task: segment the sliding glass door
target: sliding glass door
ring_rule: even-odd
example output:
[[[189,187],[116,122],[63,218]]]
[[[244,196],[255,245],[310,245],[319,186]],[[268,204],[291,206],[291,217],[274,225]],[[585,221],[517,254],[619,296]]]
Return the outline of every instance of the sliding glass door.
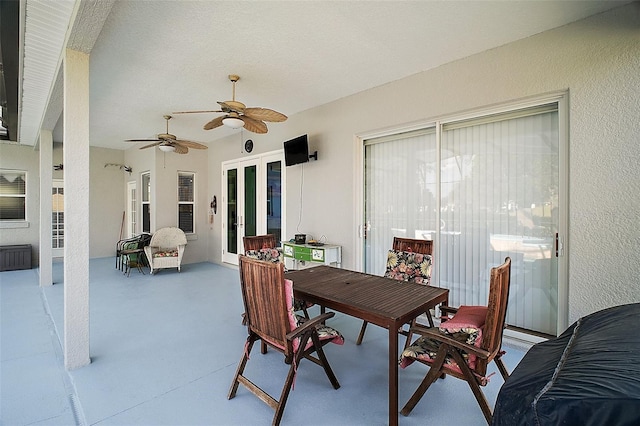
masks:
[[[456,121],[435,123],[432,128],[365,140],[365,237],[364,262],[366,272],[378,274],[384,271],[386,256],[394,235],[435,240],[433,284],[450,289],[449,305],[484,305],[487,301],[490,268],[501,263],[507,255],[512,258],[512,275],[507,323],[512,327],[555,336],[558,330],[559,289],[558,270],[557,243],[559,236],[560,148],[558,102]]]

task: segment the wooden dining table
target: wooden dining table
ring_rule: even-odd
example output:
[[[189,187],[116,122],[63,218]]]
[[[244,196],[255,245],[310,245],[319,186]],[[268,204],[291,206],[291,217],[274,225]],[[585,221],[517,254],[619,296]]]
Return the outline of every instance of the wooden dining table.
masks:
[[[399,282],[390,278],[323,265],[300,270],[286,272],[285,278],[293,280],[294,297],[352,316],[362,319],[387,329],[389,333],[388,357],[389,397],[389,425],[398,425],[398,331],[401,327],[437,305],[448,303],[448,289],[406,282]]]

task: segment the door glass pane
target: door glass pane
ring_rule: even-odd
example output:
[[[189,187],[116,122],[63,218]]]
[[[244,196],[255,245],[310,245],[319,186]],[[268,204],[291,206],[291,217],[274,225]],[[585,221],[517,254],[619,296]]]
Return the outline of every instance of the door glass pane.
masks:
[[[244,192],[245,190],[244,199],[244,236],[256,236],[257,220],[257,210],[256,212],[257,204],[256,199],[257,191],[257,166],[253,165],[244,168]]]
[[[267,229],[267,234],[274,234],[276,237],[276,241],[281,241],[282,227],[282,199],[281,195],[282,175],[282,168],[281,161],[276,161],[274,162],[267,163],[266,171],[267,175],[266,197]]]
[[[442,162],[452,164],[451,172],[442,176],[442,218],[448,233],[443,233],[440,246],[440,285],[450,289],[449,302],[452,306],[485,304],[487,300],[490,268],[503,262],[506,255],[512,258],[511,282],[507,324],[551,335],[556,335],[557,319],[557,260],[554,249],[555,234],[558,229],[558,119],[557,110],[544,113],[486,123],[472,124],[444,130],[442,134]]]
[[[227,173],[227,221],[226,219],[227,227],[226,231],[227,233],[227,245],[226,249],[228,253],[232,253],[237,254],[237,241],[238,237],[237,230],[237,173],[237,169],[230,169]]]
[[[434,230],[438,229],[436,221],[436,149],[434,128],[400,135],[386,141],[365,146],[365,210],[366,220],[365,259],[365,272],[382,275],[385,271],[388,250],[392,248],[393,236],[412,238],[435,239]]]
[[[128,192],[128,237],[133,237],[137,232],[137,207],[136,182],[129,182],[128,187],[129,191]]]

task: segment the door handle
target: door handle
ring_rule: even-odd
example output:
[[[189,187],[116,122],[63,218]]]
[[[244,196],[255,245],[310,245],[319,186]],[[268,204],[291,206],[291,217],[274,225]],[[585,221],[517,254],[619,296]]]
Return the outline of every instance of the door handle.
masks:
[[[556,249],[555,251],[556,257],[559,257],[563,255],[563,244],[562,237],[559,236],[559,233],[556,233],[555,236]]]

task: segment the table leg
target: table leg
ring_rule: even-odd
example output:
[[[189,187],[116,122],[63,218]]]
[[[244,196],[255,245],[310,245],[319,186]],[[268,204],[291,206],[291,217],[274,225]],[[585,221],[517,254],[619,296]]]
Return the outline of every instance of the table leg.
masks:
[[[389,328],[389,394],[389,426],[398,426],[398,359],[398,325],[390,325]]]

